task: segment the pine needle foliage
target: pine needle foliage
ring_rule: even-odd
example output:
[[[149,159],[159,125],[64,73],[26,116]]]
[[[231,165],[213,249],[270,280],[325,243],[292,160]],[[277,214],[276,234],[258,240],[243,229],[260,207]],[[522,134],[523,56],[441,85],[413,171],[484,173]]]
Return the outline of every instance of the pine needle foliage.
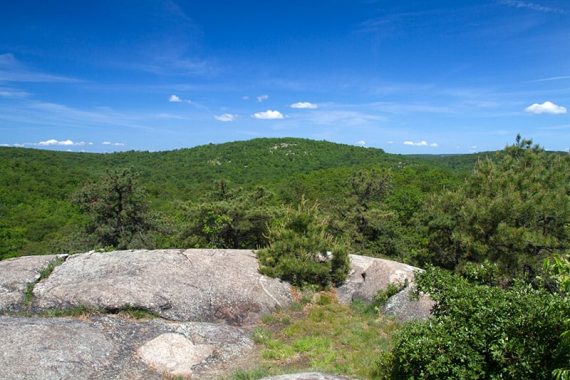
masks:
[[[310,205],[303,198],[297,208],[290,208],[286,210],[284,217],[278,220],[270,227],[268,235],[269,246],[258,252],[261,273],[288,281],[297,286],[312,285],[323,287],[344,282],[350,266],[347,248],[342,240],[334,236],[327,231],[327,220],[320,215],[316,204]]]
[[[512,274],[519,273],[526,268],[538,269],[545,257],[563,252],[570,247],[570,155],[552,155],[530,141],[517,136],[515,144],[507,147],[492,160],[488,159],[478,162],[474,172],[457,191],[451,191],[435,196],[428,202],[423,224],[428,228],[428,244],[432,263],[453,269],[465,261],[480,262],[487,260],[498,263],[504,272]]]

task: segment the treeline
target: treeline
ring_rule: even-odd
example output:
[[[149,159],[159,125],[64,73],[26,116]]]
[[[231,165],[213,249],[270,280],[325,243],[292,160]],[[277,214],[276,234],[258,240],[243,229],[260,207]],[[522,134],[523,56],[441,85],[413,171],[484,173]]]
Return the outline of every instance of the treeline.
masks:
[[[129,152],[109,154],[72,153],[0,147],[0,257],[88,250],[100,247],[90,234],[86,234],[89,218],[77,202],[77,195],[88,183],[104,183],[111,173],[127,169],[134,176],[138,190],[144,193],[143,198],[154,227],[145,240],[154,247],[196,246],[220,244],[224,247],[258,248],[264,241],[255,226],[249,235],[260,235],[254,239],[241,237],[249,224],[262,225],[267,222],[266,213],[270,216],[289,206],[296,206],[302,197],[312,202],[318,202],[323,213],[340,216],[339,224],[344,224],[342,212],[352,200],[353,195],[349,190],[351,177],[357,172],[386,171],[390,177],[390,189],[383,200],[392,211],[391,218],[406,221],[418,208],[427,194],[457,185],[464,175],[407,157],[387,154],[380,150],[299,139],[257,139],[252,141],[212,145],[166,152]],[[222,227],[215,225],[204,229],[194,224],[216,221],[219,225],[224,218],[233,220]],[[256,200],[253,193],[264,192],[263,201]]]

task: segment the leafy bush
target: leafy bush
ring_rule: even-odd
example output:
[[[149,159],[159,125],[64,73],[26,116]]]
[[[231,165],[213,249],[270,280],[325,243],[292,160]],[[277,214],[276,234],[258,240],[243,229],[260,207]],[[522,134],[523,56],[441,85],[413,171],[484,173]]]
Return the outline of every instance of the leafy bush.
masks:
[[[570,312],[570,303],[567,298],[541,290],[536,290],[527,285],[519,283],[508,289],[483,285],[474,285],[465,279],[441,269],[430,268],[425,273],[417,275],[418,289],[428,293],[438,302],[434,309],[434,317],[426,322],[409,324],[398,334],[392,354],[380,362],[381,368],[389,368],[394,378],[418,378],[439,379],[450,378],[473,379],[493,378],[516,379],[546,379],[551,377],[552,371],[566,363],[568,359],[560,349],[561,337],[564,322]]]
[[[347,249],[343,242],[327,232],[327,222],[319,214],[316,205],[310,207],[303,199],[297,209],[288,209],[283,218],[277,221],[270,227],[268,237],[270,246],[258,252],[261,273],[274,277],[278,277],[299,286],[310,284],[326,287],[333,283],[341,283],[346,278],[349,268],[349,259]]]
[[[545,276],[557,285],[557,290],[561,296],[570,297],[570,254],[556,256],[545,260],[544,265]],[[553,371],[553,375],[556,380],[566,380],[570,379],[570,317],[565,320],[565,330],[561,335],[561,350],[569,359],[565,364],[563,368],[558,368]]]

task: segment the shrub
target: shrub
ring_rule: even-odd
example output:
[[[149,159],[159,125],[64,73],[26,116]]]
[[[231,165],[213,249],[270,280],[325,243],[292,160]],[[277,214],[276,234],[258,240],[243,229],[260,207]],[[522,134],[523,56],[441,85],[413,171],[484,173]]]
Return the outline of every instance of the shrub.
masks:
[[[277,221],[270,227],[268,235],[269,246],[258,252],[261,273],[274,277],[278,277],[299,286],[311,284],[324,287],[344,281],[349,269],[349,261],[347,249],[343,242],[327,232],[327,221],[320,216],[316,205],[310,207],[303,199],[297,209],[288,209],[283,218]]]
[[[417,277],[419,289],[429,293],[438,303],[434,309],[434,317],[427,322],[409,324],[398,334],[390,360],[392,375],[396,378],[457,378],[468,379],[491,378],[520,379],[526,378],[541,379],[550,378],[553,370],[562,366],[567,359],[560,350],[561,334],[563,330],[563,323],[570,310],[568,299],[519,283],[508,289],[472,284],[467,280],[440,269],[431,268]],[[379,365],[386,369],[386,357]]]

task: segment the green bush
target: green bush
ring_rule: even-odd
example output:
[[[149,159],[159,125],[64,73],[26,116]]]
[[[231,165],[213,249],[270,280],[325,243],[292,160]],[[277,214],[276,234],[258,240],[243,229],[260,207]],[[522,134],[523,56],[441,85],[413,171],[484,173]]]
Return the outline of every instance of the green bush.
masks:
[[[450,378],[473,379],[549,379],[553,371],[567,363],[568,358],[561,349],[561,334],[564,329],[564,322],[570,311],[570,304],[566,298],[519,283],[508,289],[474,284],[463,278],[440,269],[431,268],[417,277],[419,289],[429,293],[438,303],[434,310],[434,317],[428,321],[406,325],[396,338],[393,352],[388,359],[388,366],[384,356],[378,367],[390,369],[394,378],[410,378],[445,379]]]
[[[191,203],[183,207],[184,218],[189,221],[188,227],[184,229],[181,239],[184,246],[235,249],[257,249],[267,246],[268,225],[281,214],[282,209],[274,205],[274,195],[261,186],[250,192],[240,190],[234,191],[230,196],[228,186],[221,187],[215,193],[217,200],[199,203]]]
[[[258,252],[261,273],[274,277],[278,277],[299,286],[312,284],[323,287],[343,282],[346,277],[349,269],[349,259],[347,249],[343,242],[327,232],[327,221],[320,216],[316,206],[309,206],[303,199],[297,209],[288,209],[283,218],[277,221],[270,227],[268,236],[269,246]]]

